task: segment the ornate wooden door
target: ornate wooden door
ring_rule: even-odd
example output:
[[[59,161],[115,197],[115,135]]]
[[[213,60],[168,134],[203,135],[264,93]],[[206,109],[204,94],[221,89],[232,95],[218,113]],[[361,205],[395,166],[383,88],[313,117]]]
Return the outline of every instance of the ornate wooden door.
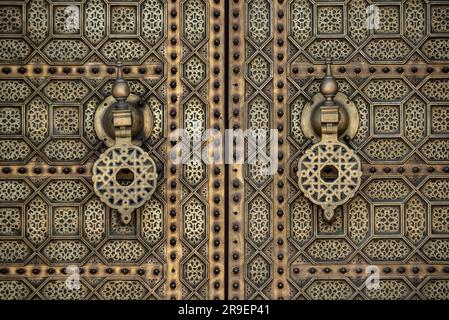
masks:
[[[449,96],[448,59],[449,6],[447,2],[414,0],[394,1],[379,1],[237,0],[230,3],[229,59],[230,77],[229,93],[230,127],[278,129],[279,167],[276,176],[261,176],[262,165],[231,166],[229,184],[229,298],[266,299],[447,299],[449,292],[448,240],[449,206],[449,151],[448,102]],[[326,58],[332,58],[332,71],[341,92],[356,106],[359,116],[357,133],[348,139],[340,137],[361,161],[363,174],[360,187],[352,200],[334,210],[335,218],[330,224],[323,217],[321,207],[313,204],[298,187],[298,162],[315,143],[301,121],[303,111],[320,90],[320,81],[325,76]],[[369,290],[371,270],[379,270],[380,282],[376,290]]]
[[[393,1],[249,0],[81,0],[77,1],[27,0],[0,2],[0,299],[429,299],[449,299],[449,5],[444,1],[416,0]],[[139,145],[155,164],[154,194],[123,223],[120,210],[110,208],[96,192],[93,166],[112,144],[97,132],[96,112],[112,93],[118,60],[124,63],[123,73],[132,91],[152,113],[152,131]],[[349,129],[338,140],[360,161],[362,174],[355,193],[327,217],[322,206],[312,202],[313,196],[301,189],[301,172],[314,175],[313,169],[304,169],[305,157],[325,130],[303,125],[304,112],[323,102],[321,81],[331,58],[330,70],[339,84],[335,102],[348,111],[341,119]],[[225,134],[225,129],[277,130],[278,137],[268,143],[278,148],[276,172],[264,175],[265,163],[225,163],[214,155],[228,145],[203,143],[188,155],[206,154],[213,160],[211,164],[197,159],[181,165],[171,156],[184,141],[168,139],[179,128],[196,137],[209,128]],[[328,183],[335,197],[348,191],[339,185]],[[381,280],[372,290],[371,270]]]
[[[167,155],[175,145],[168,142],[167,135],[179,127],[195,132],[211,126],[223,131],[224,3],[219,1],[187,0],[183,1],[152,0],[123,2],[96,0],[61,2],[56,0],[3,1],[0,5],[0,59],[2,64],[0,86],[0,156],[1,164],[0,195],[0,261],[1,265],[0,298],[67,299],[203,299],[224,298],[224,170],[222,165],[206,166],[201,163],[175,166]],[[122,224],[117,211],[109,208],[94,194],[92,184],[92,164],[107,149],[94,130],[94,112],[102,100],[110,94],[116,71],[114,65],[119,59],[126,65],[123,71],[133,93],[146,101],[153,114],[153,129],[151,135],[141,146],[153,159],[157,168],[157,187],[151,199],[133,215],[130,223]],[[74,272],[68,266],[80,267],[81,278],[78,290],[69,290],[65,284],[66,278]]]

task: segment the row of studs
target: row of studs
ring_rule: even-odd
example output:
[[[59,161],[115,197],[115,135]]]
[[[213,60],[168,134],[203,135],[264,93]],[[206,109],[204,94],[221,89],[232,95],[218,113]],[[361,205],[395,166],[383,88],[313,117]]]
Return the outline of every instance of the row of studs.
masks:
[[[181,275],[180,268],[181,245],[179,240],[180,232],[180,219],[179,214],[181,197],[179,176],[180,166],[173,164],[172,160],[169,156],[167,167],[167,193],[169,201],[168,209],[169,213],[167,220],[168,229],[167,232],[167,252],[169,256],[167,260],[167,276],[166,299],[181,299],[181,285],[178,280]],[[179,42],[180,36],[179,23],[180,17],[179,12],[181,7],[177,0],[170,0],[168,3],[168,27],[167,64],[169,68],[167,78],[167,88],[168,108],[170,116],[169,123],[169,129],[173,131],[180,127],[180,117],[177,116],[177,112],[180,108],[180,103],[178,98],[181,94],[180,75],[179,69],[180,63],[181,44]],[[167,154],[171,154],[176,145],[176,141],[171,141],[167,146]]]
[[[161,272],[162,268],[160,265],[134,266],[124,266],[87,265],[79,267],[79,274],[89,276],[97,276],[121,274],[129,276],[137,275],[142,276],[146,275],[151,278],[163,276]],[[364,274],[368,266],[355,265],[321,266],[302,264],[292,264],[290,273],[293,277],[297,277],[308,274],[313,275],[318,273],[329,274],[339,274],[347,276]],[[45,273],[51,276],[68,275],[69,273],[66,267],[57,266],[28,265],[24,267],[4,267],[0,268],[0,276],[37,276],[41,276]],[[407,266],[377,265],[379,271],[385,274],[410,274],[445,275],[449,274],[449,265],[417,265]]]
[[[74,67],[72,66],[52,66],[34,65],[28,64],[30,65],[18,66],[12,66],[4,67],[0,70],[4,75],[11,76],[22,76],[26,75],[39,76],[47,76],[51,75],[56,76],[77,76],[81,75],[102,76],[112,75],[116,73],[116,67],[112,66],[94,64],[90,65]],[[139,66],[126,66],[122,69],[124,74],[153,76],[162,75],[163,69],[162,65],[146,64]]]
[[[170,230],[172,233],[177,232],[176,237],[172,237],[169,241],[170,247],[176,247],[169,257],[178,268],[168,266],[170,272],[178,276],[168,281],[170,290],[174,292],[178,285],[179,275],[179,256],[180,245],[176,246],[179,240],[179,232],[176,225],[176,209],[179,208],[179,202],[180,193],[176,191],[178,180],[176,176],[177,166],[171,165],[170,172],[173,178],[169,184],[173,192],[169,199],[175,205],[170,210],[171,223],[170,224]],[[211,234],[217,234],[216,238],[211,242],[213,249],[209,251],[214,262],[211,266],[211,271],[216,279],[210,279],[211,285],[216,294],[212,297],[217,298],[224,298],[223,290],[221,284],[223,282],[222,261],[218,248],[223,240],[223,232],[219,222],[215,221],[211,226],[212,230]],[[220,36],[219,36],[221,28],[219,23],[216,20],[213,24],[214,37],[211,41],[213,46],[217,48],[215,53],[211,56],[212,60],[211,76],[212,86],[216,89],[220,89],[220,71],[223,72],[219,65],[222,61],[223,57],[218,50],[221,43]],[[215,203],[214,214],[214,219],[219,220],[224,218],[220,208],[224,203],[221,198],[219,189],[215,194],[211,194],[211,203]],[[216,122],[213,127],[217,130],[221,130],[217,119],[221,117],[221,112],[215,109],[210,123]],[[218,5],[220,4],[220,0],[214,0],[215,6],[212,11],[213,18],[218,20],[221,15]],[[212,174],[216,177],[221,176],[222,180],[224,176],[221,168],[215,165],[211,167]],[[212,190],[217,190],[224,183],[217,180],[213,181],[213,183],[211,178]],[[214,105],[219,106],[220,100],[220,94],[214,94],[211,101]],[[174,89],[178,86],[179,78],[169,80],[170,88]],[[169,94],[171,103],[179,105],[177,95],[173,94]],[[177,60],[177,64],[176,69],[179,65],[179,52],[170,54],[171,60]],[[173,119],[170,125],[170,130],[174,130],[180,125]],[[175,108],[170,108],[170,118],[176,118],[177,113]],[[176,8],[172,8],[170,12],[172,19],[177,16]],[[172,46],[176,46],[178,40],[171,37],[170,42]],[[172,22],[171,29],[174,33],[177,29],[176,24]],[[179,290],[170,297],[173,298],[179,298]],[[176,74],[177,70],[172,67],[170,72]],[[172,147],[176,147],[176,141],[171,142]],[[175,4],[176,0],[170,1]]]
[[[244,228],[240,228],[245,225],[244,173],[243,165],[235,163],[230,165],[229,179],[230,185],[229,200],[229,210],[230,214],[228,223],[229,235],[229,240],[228,269],[231,271],[228,276],[228,285],[229,289],[228,298],[235,300],[245,298],[244,291],[244,246],[245,242],[244,233]],[[245,64],[245,41],[244,28],[242,28],[241,23],[245,16],[245,0],[233,0],[229,7],[230,27],[228,40],[230,45],[229,50],[231,54],[229,65],[232,69],[229,75],[229,105],[232,112],[229,123],[233,130],[241,129],[245,129],[244,116],[239,115],[244,108],[240,97],[244,97],[245,89],[245,82],[243,72]],[[235,150],[233,154],[234,161],[245,153],[243,150]],[[236,148],[235,142],[233,140],[233,147]]]
[[[349,265],[343,266],[322,266],[324,267],[301,265],[293,264],[291,269],[292,277],[298,277],[301,275],[311,274],[312,275],[321,272],[325,274],[335,274],[339,273],[346,276],[364,274],[368,266],[353,266]],[[377,266],[382,273],[387,274],[395,273],[400,274],[425,274],[423,273],[432,274],[443,274],[441,275],[449,274],[449,266],[443,265],[437,265],[417,266],[417,265],[406,268],[405,266],[397,266],[394,270],[392,265],[384,266]]]
[[[285,299],[288,289],[286,268],[287,268],[286,250],[287,238],[285,213],[287,210],[287,173],[282,169],[286,166],[288,147],[287,141],[284,129],[287,125],[287,118],[285,115],[286,105],[287,88],[286,84],[287,80],[287,44],[288,36],[285,30],[286,20],[285,13],[287,9],[287,4],[282,0],[277,0],[274,4],[274,25],[277,26],[274,36],[274,48],[273,52],[276,58],[275,63],[273,82],[273,91],[274,97],[276,97],[273,110],[273,119],[277,119],[273,123],[278,131],[278,173],[273,180],[274,196],[274,211],[273,224],[274,228],[273,233],[276,242],[273,259],[274,263],[274,271],[276,275],[273,282],[273,299]]]
[[[49,175],[53,176],[68,175],[92,176],[92,164],[88,163],[82,166],[76,165],[69,166],[59,165],[54,166],[43,164],[37,164],[31,162],[24,166],[18,165],[0,166],[0,171],[4,174],[14,176],[29,175],[44,176]],[[406,164],[402,164],[385,166],[380,164],[378,165],[372,165],[362,164],[362,170],[365,175],[390,175],[396,173],[396,172],[402,175],[414,175],[412,176],[423,175],[427,176],[429,175],[449,174],[449,166],[445,165],[437,165],[415,164],[411,165]],[[217,125],[219,121],[223,126],[223,113],[218,110],[220,106],[217,105],[214,111],[214,117]],[[222,185],[218,177],[214,181],[214,188],[217,189]],[[278,111],[278,116],[281,120],[283,117],[283,111],[280,107]],[[162,167],[158,165],[156,169],[158,174],[162,172]],[[282,136],[280,145],[284,145],[284,140]],[[298,168],[294,166],[293,170],[296,175],[297,169]],[[221,172],[222,167],[218,166]]]
[[[96,277],[108,275],[143,276],[149,279],[158,279],[162,277],[162,267],[157,265],[139,266],[128,266],[124,267],[118,266],[92,265],[79,266],[78,272],[80,275],[88,277]],[[73,273],[65,267],[59,266],[50,267],[38,265],[28,265],[24,267],[6,267],[0,268],[0,276],[11,277],[21,276],[28,277],[41,277],[45,274],[52,276],[65,276]]]
[[[209,299],[224,300],[225,296],[224,287],[225,270],[224,269],[224,219],[225,215],[224,208],[225,203],[224,198],[224,182],[225,173],[223,164],[215,164],[214,161],[222,162],[220,158],[215,158],[215,150],[219,151],[223,146],[212,143],[209,152],[210,161],[211,165],[208,166],[209,174],[209,203],[213,212],[213,216],[209,225],[209,262]],[[210,92],[209,97],[209,109],[214,111],[209,113],[210,127],[220,132],[224,127],[224,104],[222,100],[224,95],[223,79],[224,77],[224,13],[224,1],[214,0],[210,2],[210,21],[209,26],[211,26],[209,45],[210,52],[209,57],[209,88]]]
[[[375,165],[365,164],[365,162],[362,166],[363,175],[370,176],[382,175],[381,176],[387,175],[391,176],[397,174],[408,176],[424,176],[445,174],[449,173],[449,166],[443,165],[433,165],[410,163],[401,164],[393,165],[386,166],[381,164]],[[297,165],[292,165],[292,169],[295,176],[298,170]]]
[[[76,76],[83,75],[102,76],[115,74],[116,68],[112,66],[94,64],[87,66],[53,66],[33,65],[14,66],[9,66],[1,68],[1,72],[5,75],[10,77],[27,75],[40,76],[50,75],[59,76]],[[352,66],[352,62],[348,64],[339,66],[336,65],[332,66],[333,72],[344,74],[350,73],[359,74],[387,74],[394,71],[399,74],[411,75],[418,74],[439,74],[444,75],[449,73],[449,66],[426,65],[422,64],[417,66],[416,64],[399,66],[391,65],[378,65],[374,66],[369,64]],[[122,69],[124,74],[153,76],[161,75],[164,66],[149,64],[139,66],[126,66]],[[325,73],[325,66],[315,65],[309,65],[301,63],[292,63],[291,72],[294,76],[309,74]],[[279,34],[286,34],[281,27]],[[212,18],[219,20],[221,16]]]
[[[366,64],[364,65],[354,65],[350,64],[338,66],[339,65],[332,65],[332,70],[334,74],[352,74],[350,73],[368,75],[385,74],[392,73],[394,71],[399,74],[412,75],[420,75],[425,73],[430,74],[439,74],[443,75],[449,73],[449,66],[423,65],[405,65],[401,66],[387,65],[382,66],[378,65],[375,66]],[[324,73],[326,69],[326,66],[321,66],[317,65],[311,66],[306,64],[292,63],[291,72],[295,77],[306,74],[311,74]]]
[[[375,166],[362,166],[362,170],[365,172],[369,172],[370,176],[376,173],[381,174],[391,174],[395,171],[400,174],[406,175],[411,173],[410,172],[414,175],[424,175],[426,176],[430,174],[449,173],[449,166],[439,165],[434,165],[430,166],[426,165],[409,165],[405,167],[404,165],[396,165],[386,166],[379,165]]]
[[[75,166],[51,166],[32,163],[29,163],[25,166],[8,166],[0,167],[3,174],[8,175],[14,176],[27,175],[27,177],[32,176],[60,176],[69,175],[92,176],[92,165],[91,163],[81,166],[73,165]]]

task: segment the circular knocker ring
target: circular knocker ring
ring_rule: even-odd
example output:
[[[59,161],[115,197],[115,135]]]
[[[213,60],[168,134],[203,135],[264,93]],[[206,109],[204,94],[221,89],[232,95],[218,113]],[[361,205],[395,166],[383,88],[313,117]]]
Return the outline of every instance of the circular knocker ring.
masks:
[[[110,207],[118,210],[124,223],[129,223],[132,211],[141,206],[150,199],[155,190],[157,182],[157,175],[155,162],[144,150],[139,147],[132,145],[120,145],[111,147],[105,151],[95,163],[93,167],[93,183],[95,191],[102,201]]]
[[[344,203],[354,196],[360,185],[362,173],[360,160],[351,149],[337,141],[334,142],[320,142],[309,148],[299,161],[298,168],[299,187],[306,197],[314,203],[321,206],[324,210],[324,218],[328,221],[332,221],[335,208]]]

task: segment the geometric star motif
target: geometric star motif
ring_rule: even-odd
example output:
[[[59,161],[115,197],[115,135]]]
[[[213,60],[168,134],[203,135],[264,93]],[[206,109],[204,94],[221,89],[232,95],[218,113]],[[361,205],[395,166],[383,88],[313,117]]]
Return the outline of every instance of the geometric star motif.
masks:
[[[145,204],[150,199],[156,188],[157,178],[156,165],[152,158],[141,148],[136,145],[126,145],[113,146],[107,149],[94,164],[93,169],[93,179],[94,190],[98,197],[107,205],[122,214],[122,221],[129,224],[131,212]]]
[[[330,222],[334,217],[334,211],[336,207],[343,204],[353,197],[360,186],[362,173],[360,160],[350,148],[343,144],[337,141],[328,141],[315,144],[301,157],[298,163],[298,169],[299,187],[306,197],[314,203],[321,206],[324,210],[324,218]]]

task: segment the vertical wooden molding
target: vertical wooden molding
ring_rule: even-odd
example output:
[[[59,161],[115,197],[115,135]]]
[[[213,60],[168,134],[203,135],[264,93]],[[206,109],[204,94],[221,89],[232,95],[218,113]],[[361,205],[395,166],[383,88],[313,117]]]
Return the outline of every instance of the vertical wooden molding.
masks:
[[[166,248],[167,256],[167,264],[166,299],[181,299],[182,295],[180,279],[180,263],[182,251],[181,243],[179,239],[181,226],[181,185],[180,181],[181,171],[181,165],[174,165],[171,156],[171,152],[177,146],[172,144],[168,140],[167,147],[167,185],[168,207],[167,222],[166,226],[167,242]],[[182,127],[182,120],[179,114],[180,106],[180,98],[182,94],[182,88],[180,78],[180,73],[181,47],[180,43],[181,17],[182,15],[180,1],[167,1],[167,9],[168,13],[167,26],[168,31],[166,56],[167,64],[167,108],[168,126],[167,131],[169,136],[175,130]]]
[[[225,6],[224,1],[209,0],[209,73],[209,129],[216,130],[221,134],[222,140],[220,145],[214,144],[213,137],[208,141],[209,155],[209,163],[208,167],[209,175],[209,202],[210,208],[209,239],[209,299],[225,299],[225,275],[226,271],[225,266],[225,234],[226,230],[225,219],[225,187],[225,166],[223,161],[225,124],[225,97],[224,93],[225,87],[224,83],[225,65],[224,38],[225,28],[224,24],[225,16]],[[214,155],[215,152],[220,156],[218,159]]]
[[[288,56],[287,46],[288,38],[287,25],[286,21],[287,17],[287,1],[278,0],[274,0],[274,10],[273,14],[274,22],[273,55],[274,65],[273,76],[273,99],[274,103],[273,112],[273,126],[278,129],[278,141],[273,141],[278,144],[278,170],[273,180],[274,198],[273,230],[274,242],[273,259],[274,263],[273,278],[273,299],[285,299],[288,295],[287,272],[288,249],[287,246],[287,229],[288,192],[288,169],[287,160],[288,148],[286,131],[288,133],[287,113],[287,103],[288,92],[287,88]]]
[[[228,242],[228,286],[229,290],[228,299],[244,299],[245,249],[244,243],[245,239],[245,213],[244,168],[243,164],[234,163],[229,166],[228,196],[229,210],[228,230],[229,234]],[[245,114],[244,110],[245,90],[245,29],[242,23],[246,20],[245,5],[245,0],[230,2],[229,9],[229,50],[228,54],[230,63],[227,67],[229,70],[229,94],[228,98],[229,116],[229,128],[245,130]],[[236,162],[236,158],[244,159],[244,148],[237,150],[233,150],[229,156],[231,160]],[[227,144],[233,144],[232,140]]]

